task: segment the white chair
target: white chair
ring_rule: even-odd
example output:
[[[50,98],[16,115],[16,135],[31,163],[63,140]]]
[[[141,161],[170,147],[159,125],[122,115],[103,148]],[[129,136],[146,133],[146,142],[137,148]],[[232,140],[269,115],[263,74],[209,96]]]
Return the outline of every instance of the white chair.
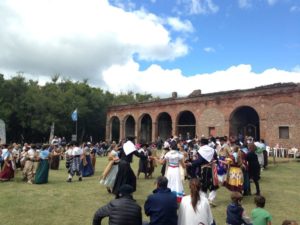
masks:
[[[274,153],[273,149],[269,146],[266,146],[266,149],[268,156],[275,154]]]
[[[298,154],[298,149],[294,147],[288,150],[288,157],[291,156],[294,158],[296,158],[296,157]]]

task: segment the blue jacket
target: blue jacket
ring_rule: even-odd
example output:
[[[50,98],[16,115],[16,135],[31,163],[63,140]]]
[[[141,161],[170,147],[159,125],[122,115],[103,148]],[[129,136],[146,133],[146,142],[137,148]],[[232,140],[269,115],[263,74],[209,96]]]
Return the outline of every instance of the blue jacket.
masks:
[[[155,190],[154,189],[153,194],[149,195],[146,201],[144,206],[145,214],[150,217],[150,221],[149,225],[177,225],[177,206],[178,208],[176,194],[171,192],[172,191],[168,188],[159,188]]]
[[[244,224],[244,222],[242,218],[243,213],[244,209],[238,204],[232,203],[227,206],[227,216],[226,220],[227,224],[234,225],[240,225]]]

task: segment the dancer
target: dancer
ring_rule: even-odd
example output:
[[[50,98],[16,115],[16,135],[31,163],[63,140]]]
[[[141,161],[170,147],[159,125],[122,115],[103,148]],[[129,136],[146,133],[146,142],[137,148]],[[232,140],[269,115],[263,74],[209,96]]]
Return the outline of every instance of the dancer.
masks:
[[[81,169],[83,178],[84,177],[92,176],[94,173],[93,167],[91,159],[91,150],[88,145],[83,144],[83,153],[81,163],[80,165]]]
[[[11,145],[7,147],[7,150],[2,153],[3,163],[4,164],[1,172],[0,173],[0,181],[8,181],[14,178],[14,170],[15,166],[14,165],[12,153],[13,147],[12,145]],[[5,147],[7,146],[6,144]]]
[[[241,152],[238,146],[234,146],[233,152],[228,161],[229,167],[227,174],[227,178],[224,184],[230,191],[236,191],[242,193],[243,189],[243,173],[241,168],[242,164]]]
[[[102,177],[100,181],[100,184],[102,184],[106,186],[108,192],[111,193],[115,182],[117,173],[118,173],[118,169],[119,165],[118,165],[120,160],[119,159],[118,152],[119,148],[116,144],[114,147],[115,148],[111,150],[108,157],[109,161],[109,162],[104,171],[102,175]]]
[[[35,178],[35,184],[41,184],[48,183],[49,168],[49,164],[48,159],[50,153],[49,152],[48,147],[49,147],[48,145],[44,145],[43,147],[42,145],[42,149],[39,153],[38,159],[37,159],[39,162],[38,167],[36,171]]]
[[[160,160],[161,165],[162,164],[167,163],[165,176],[168,180],[168,188],[170,188],[172,192],[175,192],[177,196],[177,201],[180,202],[184,194],[184,192],[180,171],[179,167],[180,163],[183,167],[185,167],[184,162],[184,156],[181,152],[180,153],[178,148],[177,143],[174,139],[170,145],[171,149],[164,157],[164,159]]]
[[[198,175],[200,179],[201,183],[202,191],[205,195],[206,196],[208,191],[209,191],[208,198],[209,201],[212,206],[216,206],[215,202],[214,201],[216,197],[216,191],[218,188],[218,180],[217,173],[216,164],[218,160],[217,155],[214,149],[208,146],[208,139],[203,137],[200,141],[200,145],[201,145],[198,151],[199,157],[198,159],[193,162],[188,164],[192,166],[193,167],[198,167],[200,172]]]
[[[72,146],[71,158],[71,162],[69,171],[69,175],[67,181],[68,182],[72,182],[72,179],[75,174],[79,177],[79,181],[82,181],[82,172],[80,168],[80,162],[83,157],[83,151],[79,146],[77,142],[72,142],[71,146]]]
[[[136,191],[136,177],[132,169],[130,163],[131,165],[133,155],[134,155],[140,158],[146,157],[144,156],[138,152],[134,144],[134,141],[135,137],[127,137],[127,140],[120,149],[119,152],[119,157],[120,159],[118,172],[117,174],[115,183],[113,188],[113,192],[116,196],[117,195],[120,188],[123,184],[128,184],[133,187],[133,191]]]

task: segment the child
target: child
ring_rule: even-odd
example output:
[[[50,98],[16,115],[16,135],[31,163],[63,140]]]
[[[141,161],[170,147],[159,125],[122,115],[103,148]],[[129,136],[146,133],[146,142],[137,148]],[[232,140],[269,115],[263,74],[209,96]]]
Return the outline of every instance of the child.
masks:
[[[272,217],[270,213],[264,209],[265,203],[265,198],[262,196],[255,196],[254,200],[257,207],[258,208],[253,209],[251,213],[251,217],[253,222],[253,225],[271,225],[271,223]]]
[[[251,225],[251,221],[250,221],[249,217],[247,217],[244,210],[242,206],[241,207],[242,194],[238,192],[232,192],[231,195],[232,204],[231,202],[227,207],[227,216],[226,221],[227,225],[243,225],[241,224]]]

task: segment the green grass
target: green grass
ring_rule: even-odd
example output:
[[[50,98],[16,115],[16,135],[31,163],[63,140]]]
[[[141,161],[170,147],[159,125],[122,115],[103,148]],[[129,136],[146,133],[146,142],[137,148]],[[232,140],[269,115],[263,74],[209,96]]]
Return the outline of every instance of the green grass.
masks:
[[[100,207],[115,197],[108,194],[104,186],[100,185],[98,179],[107,162],[107,158],[97,158],[95,177],[84,178],[83,182],[78,182],[76,176],[71,184],[66,182],[67,174],[65,167],[65,162],[61,160],[60,169],[59,171],[50,170],[49,179],[49,183],[41,185],[30,185],[21,181],[21,171],[17,172],[16,177],[13,181],[0,183],[0,224],[3,225],[72,225],[86,225],[91,224],[94,212]],[[300,181],[299,177],[300,163],[295,161],[291,161],[287,163],[270,164],[267,170],[262,172],[261,187],[262,193],[266,198],[266,209],[272,214],[273,218],[272,224],[280,224],[285,219],[295,219],[300,222],[299,210],[300,204]],[[230,194],[228,190],[222,187],[218,190],[216,202],[218,206],[212,209],[216,221],[218,225],[225,224],[226,214],[226,207],[230,200]],[[142,207],[146,198],[152,191],[155,187],[154,183],[154,179],[145,180],[142,173],[137,183],[137,190],[133,196]],[[253,196],[243,198],[243,205],[248,215],[255,206],[253,202]],[[133,165],[134,171],[137,171],[137,165],[138,159],[135,157]],[[155,170],[154,178],[158,176],[160,172],[160,165]],[[188,186],[186,181],[185,186],[185,190],[188,194]],[[253,193],[255,191],[254,184],[251,184]],[[107,224],[109,220],[105,219],[102,224]],[[147,216],[143,215],[143,220],[148,220]]]

